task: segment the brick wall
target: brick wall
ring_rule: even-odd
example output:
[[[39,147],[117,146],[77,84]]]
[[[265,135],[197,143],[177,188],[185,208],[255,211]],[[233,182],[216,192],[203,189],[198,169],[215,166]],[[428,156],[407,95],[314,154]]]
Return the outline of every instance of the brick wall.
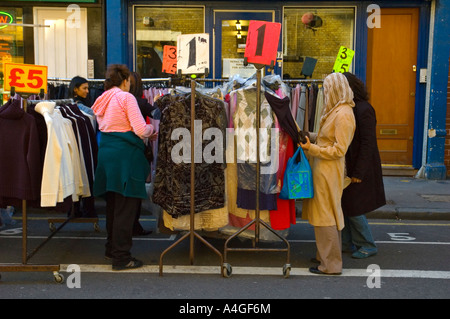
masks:
[[[447,177],[450,177],[450,69],[449,72],[448,82],[447,93],[447,104],[446,125],[446,130],[447,136],[446,134],[445,151],[444,164],[446,165],[447,171]]]

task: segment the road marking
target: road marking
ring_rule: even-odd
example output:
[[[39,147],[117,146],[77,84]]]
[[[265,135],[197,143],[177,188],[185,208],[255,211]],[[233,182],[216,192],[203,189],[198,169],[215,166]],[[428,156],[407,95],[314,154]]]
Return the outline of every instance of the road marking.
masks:
[[[450,271],[407,270],[381,269],[381,278],[414,278],[437,279],[450,279]],[[118,271],[113,271],[111,265],[87,264],[78,264],[81,272],[92,273],[148,273],[159,274],[159,265],[145,265],[140,268],[130,270]],[[191,266],[165,265],[163,268],[163,274],[182,274],[221,275],[221,266]],[[266,275],[283,276],[282,267],[232,267],[232,275]],[[365,269],[343,269],[342,274],[338,276],[332,275],[334,277],[367,277],[371,274]],[[291,268],[290,272],[290,276],[319,276],[310,272],[308,268]],[[61,264],[60,268],[64,273],[68,266],[67,264]]]
[[[450,242],[428,242],[406,241],[375,241],[375,243],[380,244],[410,244],[433,245],[450,245]],[[140,241],[174,241],[178,235],[173,234],[169,237],[164,237],[160,238],[156,237],[133,237],[133,240]],[[52,240],[56,239],[60,239],[62,240],[66,239],[73,240],[106,240],[106,237],[100,237],[102,236],[94,237],[87,237],[65,236],[53,236]],[[3,234],[2,235],[0,231],[0,238],[22,239],[22,236],[16,236],[17,232],[13,235]],[[292,239],[287,241],[291,243],[315,243],[315,240],[300,240]],[[47,236],[32,236],[28,235],[27,238],[30,239],[47,239]]]
[[[450,242],[426,242],[408,241],[375,241],[375,243],[380,244],[413,244],[432,245],[450,245]],[[291,243],[308,243],[315,242],[315,240],[298,240],[292,239],[294,240],[287,240]]]
[[[162,238],[154,237],[145,238],[143,237],[133,237],[133,240],[140,241],[171,241],[175,240],[176,236],[177,235],[172,235],[169,237],[160,237]],[[106,237],[84,237],[64,236],[54,236],[51,240],[58,239],[64,239],[83,240],[106,240]],[[22,236],[15,236],[3,235],[5,236],[0,236],[0,238],[22,239]],[[32,236],[28,235],[27,238],[30,239],[46,239],[49,237],[43,236]]]

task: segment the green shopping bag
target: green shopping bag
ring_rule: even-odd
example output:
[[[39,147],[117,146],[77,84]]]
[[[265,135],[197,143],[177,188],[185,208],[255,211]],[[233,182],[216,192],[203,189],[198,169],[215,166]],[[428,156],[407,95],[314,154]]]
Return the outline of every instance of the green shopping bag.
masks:
[[[299,147],[295,153],[288,161],[284,176],[282,189],[279,195],[279,199],[292,199],[313,198],[313,184],[312,173],[310,165],[301,147]]]

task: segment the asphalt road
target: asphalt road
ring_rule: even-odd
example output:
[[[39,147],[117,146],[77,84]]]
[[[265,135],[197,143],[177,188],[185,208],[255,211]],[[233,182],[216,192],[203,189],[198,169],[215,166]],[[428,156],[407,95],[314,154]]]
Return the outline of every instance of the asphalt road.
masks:
[[[255,299],[265,302],[275,299],[423,299],[448,299],[450,295],[450,223],[446,221],[369,220],[379,249],[378,255],[362,260],[352,259],[349,253],[344,253],[344,270],[341,276],[313,275],[307,269],[313,265],[309,259],[315,255],[315,248],[313,227],[301,220],[290,229],[288,238],[290,245],[290,261],[285,252],[264,251],[260,252],[228,252],[226,262],[231,265],[232,273],[228,278],[222,276],[222,259],[197,239],[194,245],[194,265],[189,264],[189,238],[167,252],[164,258],[163,276],[159,275],[159,261],[161,253],[178,239],[180,235],[158,234],[135,238],[132,251],[134,256],[144,261],[145,267],[127,272],[113,272],[108,261],[103,258],[105,235],[104,219],[100,218],[100,232],[95,232],[91,224],[68,224],[30,259],[29,264],[59,264],[65,280],[62,284],[55,283],[52,272],[1,272],[0,299],[18,299],[27,298],[58,299],[62,298],[97,299],[125,298],[166,299],[178,300],[172,311],[182,311],[186,300],[201,299],[206,305],[214,299]],[[0,263],[21,263],[21,227],[0,231]],[[34,216],[29,218],[28,245],[30,252],[50,234],[46,216]],[[223,252],[225,239],[205,237],[218,251]],[[143,216],[142,223],[146,229],[156,229],[156,220],[151,216]],[[257,246],[266,249],[281,249],[286,247],[284,243],[261,243]],[[252,241],[236,239],[228,247],[252,247]],[[291,266],[289,276],[283,276],[283,266],[289,262]],[[68,265],[74,265],[76,272],[66,272]],[[222,312],[225,304],[220,304],[214,312]],[[275,314],[278,306],[275,302],[270,310]],[[191,309],[200,311],[207,310],[202,308]]]

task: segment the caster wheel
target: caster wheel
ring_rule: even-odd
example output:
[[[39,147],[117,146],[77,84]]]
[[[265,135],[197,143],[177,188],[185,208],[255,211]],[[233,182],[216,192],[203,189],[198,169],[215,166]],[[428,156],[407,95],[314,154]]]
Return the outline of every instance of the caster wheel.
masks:
[[[283,267],[283,274],[284,278],[288,278],[290,275],[291,265],[289,264],[285,264]]]
[[[98,223],[94,223],[94,228],[95,232],[100,232],[100,227]]]
[[[57,272],[55,272],[54,275],[54,279],[56,283],[62,284],[64,281],[64,276],[61,274]]]
[[[230,264],[226,263],[225,262],[222,266],[222,273],[223,277],[229,278],[230,276],[231,278],[232,272],[232,268]]]
[[[49,223],[49,228],[51,232],[55,232],[56,231],[56,227],[55,227],[54,223]]]

